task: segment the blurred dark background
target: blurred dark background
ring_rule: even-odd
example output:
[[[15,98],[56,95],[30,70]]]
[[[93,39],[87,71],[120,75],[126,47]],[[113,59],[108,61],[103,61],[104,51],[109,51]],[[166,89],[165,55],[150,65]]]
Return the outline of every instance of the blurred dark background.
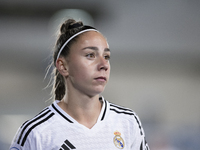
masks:
[[[40,0],[29,1],[27,0],[0,0],[0,7],[0,104],[0,150],[8,149],[12,139],[20,125],[26,120],[32,117],[45,107],[49,105],[52,101],[49,101],[51,88],[44,89],[49,81],[50,73],[45,80],[46,69],[50,62],[52,50],[54,45],[59,24],[66,18],[74,18],[82,21],[86,24],[95,26],[98,30],[102,32],[108,40],[111,51],[111,79],[105,91],[102,95],[109,101],[131,108],[139,115],[146,133],[146,137],[151,149],[152,150],[199,150],[200,144],[200,63],[200,0],[142,0],[108,1],[104,0],[100,1],[84,0],[86,1]]]

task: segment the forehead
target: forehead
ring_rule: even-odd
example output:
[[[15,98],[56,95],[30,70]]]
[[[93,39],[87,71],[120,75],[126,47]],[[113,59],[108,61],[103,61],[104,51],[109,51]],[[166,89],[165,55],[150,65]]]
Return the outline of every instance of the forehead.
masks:
[[[99,32],[95,31],[88,31],[84,33],[79,35],[77,42],[86,43],[91,42],[96,43],[94,42],[98,43],[96,42],[102,42],[100,43],[108,45],[107,42],[106,38]]]

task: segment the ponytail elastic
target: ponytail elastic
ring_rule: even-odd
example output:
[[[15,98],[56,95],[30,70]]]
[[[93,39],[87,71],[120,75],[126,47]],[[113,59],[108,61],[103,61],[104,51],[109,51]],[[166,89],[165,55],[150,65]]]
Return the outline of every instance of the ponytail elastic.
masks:
[[[94,28],[90,26],[83,26],[82,30],[77,33],[73,35],[69,38],[67,40],[60,49],[60,51],[58,53],[56,61],[57,61],[60,56],[60,55],[64,48],[72,39],[81,34],[88,31],[95,31],[100,32]]]

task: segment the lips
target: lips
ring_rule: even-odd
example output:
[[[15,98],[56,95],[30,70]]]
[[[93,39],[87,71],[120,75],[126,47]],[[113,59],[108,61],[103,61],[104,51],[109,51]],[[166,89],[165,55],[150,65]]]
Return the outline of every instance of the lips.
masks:
[[[99,77],[95,78],[95,80],[100,81],[106,81],[106,77]]]

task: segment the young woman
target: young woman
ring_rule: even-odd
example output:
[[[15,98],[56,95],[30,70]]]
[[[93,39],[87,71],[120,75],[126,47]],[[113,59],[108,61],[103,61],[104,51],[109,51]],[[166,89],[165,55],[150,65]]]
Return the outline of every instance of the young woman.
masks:
[[[24,123],[19,129],[14,139],[10,148],[12,150],[69,150],[73,149],[82,150],[112,150],[116,149],[133,150],[149,150],[148,144],[145,140],[145,135],[138,117],[132,110],[110,103],[98,94],[102,93],[109,79],[110,69],[110,65],[109,61],[110,57],[110,50],[107,42],[104,36],[99,31],[92,27],[83,25],[83,22],[77,22],[73,19],[69,19],[62,24],[59,37],[56,43],[54,54],[54,63],[55,69],[54,73],[55,77],[54,85],[55,97],[55,101],[32,119]]]

